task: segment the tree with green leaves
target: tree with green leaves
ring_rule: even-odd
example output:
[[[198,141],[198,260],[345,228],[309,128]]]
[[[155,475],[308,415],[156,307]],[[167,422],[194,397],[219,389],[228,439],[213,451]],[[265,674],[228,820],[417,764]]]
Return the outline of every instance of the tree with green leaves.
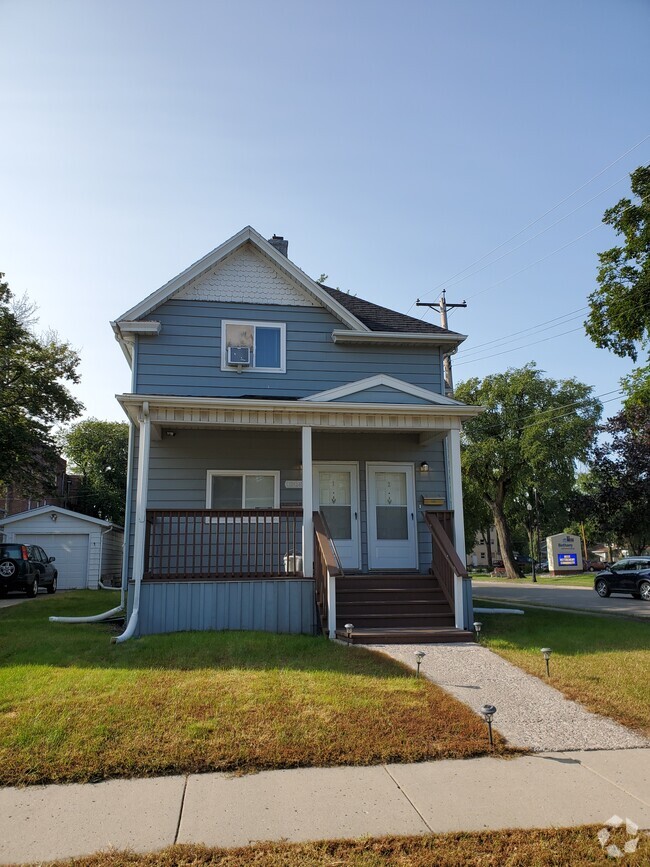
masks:
[[[54,425],[68,422],[77,416],[83,407],[68,390],[68,383],[78,383],[79,357],[69,344],[61,341],[51,332],[39,337],[32,329],[34,308],[24,299],[15,302],[8,284],[0,272],[0,487],[14,485],[21,493],[41,495],[51,489],[54,475],[53,462],[57,454],[53,430]]]
[[[605,539],[614,538],[620,546],[628,548],[636,554],[641,554],[650,543],[650,403],[644,406],[632,404],[606,422],[602,430],[610,439],[596,447],[587,482],[591,501],[592,516]]]
[[[85,513],[120,525],[124,522],[128,453],[128,424],[124,422],[110,422],[90,418],[76,424],[62,433],[60,439],[62,449],[72,465],[72,470],[83,477],[79,492],[79,510]]]
[[[600,264],[597,279],[599,286],[589,297],[590,312],[585,326],[588,336],[599,347],[609,349],[617,355],[637,361],[640,349],[647,353],[650,349],[650,165],[640,167],[631,173],[631,189],[635,199],[624,198],[604,213],[603,222],[613,227],[623,242],[599,254]],[[630,403],[647,403],[650,398],[650,351],[646,362],[623,381]]]
[[[479,487],[484,500],[491,513],[498,537],[507,576],[513,578],[518,574],[513,557],[510,513],[532,496],[536,487],[541,501],[569,495],[574,486],[576,461],[587,459],[593,444],[601,411],[601,403],[592,396],[592,388],[574,379],[556,380],[544,376],[534,363],[483,378],[473,378],[459,384],[455,391],[455,398],[466,403],[485,407],[484,413],[464,424],[462,459],[464,477]]]

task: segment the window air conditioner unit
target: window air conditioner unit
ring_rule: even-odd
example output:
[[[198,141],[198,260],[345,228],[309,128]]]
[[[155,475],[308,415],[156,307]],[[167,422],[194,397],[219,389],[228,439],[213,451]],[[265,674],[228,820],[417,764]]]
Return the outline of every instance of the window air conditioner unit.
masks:
[[[250,366],[251,362],[251,351],[249,347],[241,346],[229,346],[227,349],[227,361],[228,365],[241,367],[246,366]]]

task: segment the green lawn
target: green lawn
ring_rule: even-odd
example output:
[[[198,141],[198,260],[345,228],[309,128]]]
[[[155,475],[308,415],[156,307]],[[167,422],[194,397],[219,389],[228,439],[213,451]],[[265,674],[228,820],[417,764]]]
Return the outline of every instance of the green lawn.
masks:
[[[481,642],[527,672],[545,678],[545,664],[539,649],[547,646],[552,648],[550,683],[570,698],[577,700],[593,711],[601,713],[650,736],[650,623],[627,621],[584,614],[525,608],[525,616],[481,614],[482,625]],[[497,603],[482,603],[483,607],[495,607]]]
[[[96,613],[116,605],[113,593],[78,591],[0,610],[0,785],[90,780],[216,770],[249,771],[260,769],[408,761],[477,755],[486,752],[485,726],[481,719],[452,697],[395,662],[357,647],[350,648],[318,638],[250,633],[181,633],[148,637],[117,645],[111,644],[112,627],[101,624],[49,624],[49,614],[78,615]]]
[[[81,867],[201,867],[321,867],[440,867],[546,867],[562,865],[577,867],[598,864],[615,863],[605,855],[597,837],[600,826],[585,826],[576,828],[563,829],[487,831],[440,834],[411,837],[386,837],[346,841],[339,840],[310,843],[262,843],[235,849],[216,849],[195,845],[179,845],[148,855],[120,852],[108,852],[67,862],[57,862],[50,867],[62,867],[66,864]],[[623,865],[648,865],[650,861],[650,838],[642,832],[638,839],[638,847],[635,853],[625,854]],[[624,829],[614,831],[611,841],[622,849],[627,839]]]
[[[593,588],[595,573],[582,573],[577,575],[553,577],[547,573],[543,573],[537,576],[537,583],[544,585],[561,586],[572,586]],[[495,577],[489,574],[485,574],[471,573],[471,580],[478,583],[490,581],[517,586],[523,584],[532,584],[532,577],[529,573],[524,578],[510,579],[500,576]]]

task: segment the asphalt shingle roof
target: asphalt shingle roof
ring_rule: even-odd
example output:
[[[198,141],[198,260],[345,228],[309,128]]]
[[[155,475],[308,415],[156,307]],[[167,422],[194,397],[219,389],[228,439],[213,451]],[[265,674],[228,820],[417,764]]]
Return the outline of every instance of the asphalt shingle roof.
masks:
[[[391,332],[400,332],[438,334],[456,334],[441,327],[370,302],[358,297],[321,284],[321,288],[325,290],[332,298],[344,307],[372,331]]]

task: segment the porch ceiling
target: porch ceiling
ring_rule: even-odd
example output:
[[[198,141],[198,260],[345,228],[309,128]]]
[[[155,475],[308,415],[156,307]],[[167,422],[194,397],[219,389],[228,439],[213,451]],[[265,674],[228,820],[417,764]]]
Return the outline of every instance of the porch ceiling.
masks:
[[[295,401],[181,397],[171,396],[123,394],[116,396],[128,417],[136,424],[146,408],[154,430],[182,428],[258,428],[286,430],[310,427],[316,430],[345,430],[351,432],[415,432],[428,439],[443,435],[452,430],[459,430],[464,420],[474,417],[482,411],[480,407],[468,406],[451,406],[415,405],[386,405],[312,401],[308,403]]]

